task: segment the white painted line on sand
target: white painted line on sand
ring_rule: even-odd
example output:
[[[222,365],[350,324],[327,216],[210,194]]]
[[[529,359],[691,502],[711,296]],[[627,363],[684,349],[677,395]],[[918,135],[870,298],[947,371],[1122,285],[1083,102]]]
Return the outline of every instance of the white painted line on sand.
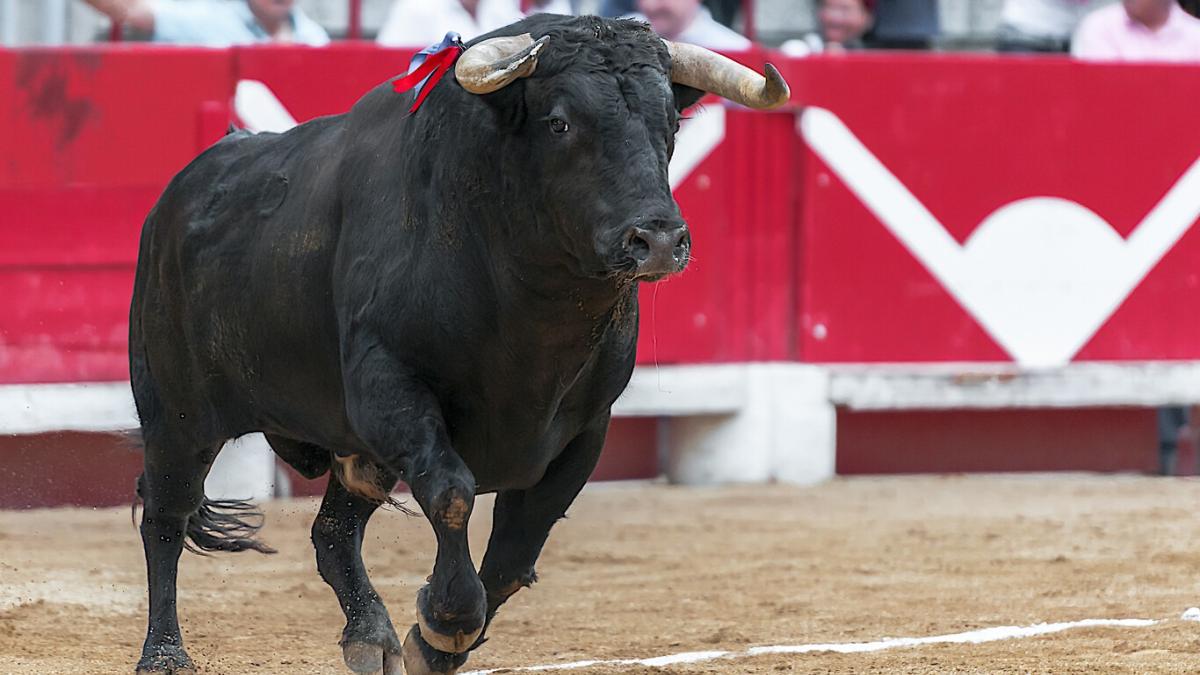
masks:
[[[771,654],[792,654],[818,652],[862,653],[932,644],[962,643],[973,644],[1044,635],[1076,628],[1097,627],[1145,627],[1157,624],[1158,620],[1140,619],[1087,619],[1073,622],[1043,623],[1027,626],[999,626],[960,633],[923,637],[886,638],[872,642],[826,643],[753,647],[742,651],[711,651],[689,652],[643,659],[590,660],[553,664],[469,671],[462,675],[487,675],[498,673],[570,670],[600,666],[662,666],[685,663],[694,663],[722,659],[735,659]]]
[[[842,643],[757,647],[748,649],[745,653],[752,656],[764,654],[800,653],[827,651],[842,653],[860,653],[931,644],[962,643],[975,644],[1010,639],[1031,637],[1064,631],[1068,629],[1099,626],[1140,627],[1154,625],[1158,621],[1143,619],[1088,619],[1074,622],[1044,623],[1027,626],[1001,626],[954,634],[915,638],[886,638],[875,642],[857,643]]]

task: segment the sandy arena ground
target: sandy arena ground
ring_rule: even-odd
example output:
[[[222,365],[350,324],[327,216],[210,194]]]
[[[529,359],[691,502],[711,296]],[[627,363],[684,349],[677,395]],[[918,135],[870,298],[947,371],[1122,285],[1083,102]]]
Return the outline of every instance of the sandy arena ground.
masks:
[[[642,484],[599,485],[588,489],[552,535],[539,567],[542,581],[511,600],[494,625],[489,643],[472,657],[466,670],[567,662],[584,659],[643,658],[688,651],[745,649],[750,646],[863,641],[953,633],[986,627],[1099,618],[1163,619],[1155,626],[1076,629],[1042,637],[969,645],[930,645],[862,654],[816,653],[735,658],[661,667],[611,665],[570,671],[586,675],[599,673],[958,672],[1134,673],[1200,671],[1200,624],[1178,620],[1183,610],[1200,602],[1200,483],[1194,480],[1079,476],[842,479],[811,489],[780,486],[694,489]],[[0,673],[131,673],[144,632],[144,562],[127,509],[0,512]],[[186,645],[203,673],[343,673],[336,641],[344,622],[332,594],[316,574],[308,533],[316,502],[300,500],[269,504],[264,539],[281,550],[271,557],[250,553],[202,558],[187,553],[182,563],[180,605]],[[431,569],[434,539],[424,520],[385,511],[372,522],[365,558],[398,626],[411,623],[415,593]],[[489,524],[491,498],[480,498],[472,524],[474,554],[480,558]]]

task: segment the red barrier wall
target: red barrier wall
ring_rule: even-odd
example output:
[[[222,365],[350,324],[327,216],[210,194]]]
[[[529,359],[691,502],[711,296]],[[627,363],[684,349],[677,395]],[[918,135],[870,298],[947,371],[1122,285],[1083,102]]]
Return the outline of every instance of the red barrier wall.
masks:
[[[141,223],[168,179],[225,130],[234,55],[210,50],[135,48],[0,50],[0,173],[0,297],[5,298],[0,320],[0,383],[117,380],[128,378],[126,350],[127,316]]]
[[[1188,223],[1180,234],[1149,237],[1166,252],[1125,288],[1100,289],[1109,269],[1125,274],[1132,234],[1200,155],[1192,112],[1200,103],[1200,79],[1192,67],[1084,65],[1056,59],[1005,59],[892,55],[794,60],[783,65],[798,102],[830,113],[934,219],[934,228],[971,256],[968,272],[952,283],[868,207],[864,195],[882,190],[850,187],[856,168],[836,170],[798,134],[793,111],[764,114],[728,108],[720,142],[675,191],[695,234],[695,262],[683,276],[645,289],[641,362],[680,363],[793,359],[813,362],[1016,361],[1052,365],[1070,360],[1200,358],[1200,319],[1172,309],[1200,291],[1200,237]],[[149,47],[0,51],[0,90],[14,93],[0,102],[0,291],[10,307],[0,318],[0,382],[79,381],[124,378],[125,309],[140,222],[168,178],[225,129],[237,80],[259,79],[298,120],[345,110],[366,90],[404,67],[410,52],[349,43],[329,49],[257,47],[224,51]],[[1083,335],[1078,347],[1045,354],[1021,352],[1026,345],[1067,333]],[[989,314],[1021,302],[1043,335]],[[1044,202],[1018,218],[996,215],[1032,198]],[[1110,298],[1093,308],[1076,301],[1080,292]],[[978,238],[989,217],[1005,221]],[[1056,229],[1056,221],[1093,220]],[[1068,287],[1053,297],[1039,289]],[[975,292],[981,308],[962,300]]]
[[[0,168],[0,293],[14,300],[0,320],[0,383],[117,380],[127,377],[125,346],[128,303],[141,223],[166,182],[203,148],[219,138],[232,118],[231,102],[237,81],[256,80],[265,83],[287,111],[299,121],[347,110],[366,91],[405,68],[412,52],[349,42],[322,50],[299,47],[248,47],[225,51],[143,46],[111,48],[0,51],[0,90],[15,93],[0,102],[0,139],[6,160]],[[792,356],[793,219],[797,186],[793,179],[797,157],[790,113],[759,114],[731,109],[722,132],[727,140],[698,165],[676,192],[696,234],[696,261],[685,276],[645,290],[645,315],[640,357],[643,364],[778,359]]]
[[[1200,291],[1200,237],[1193,226],[1200,185],[1186,182],[1200,149],[1193,112],[1200,108],[1200,71],[1192,67],[1087,65],[1057,59],[891,55],[791,60],[780,64],[805,111],[757,113],[710,102],[724,112],[721,141],[677,186],[676,195],[694,231],[695,261],[683,276],[644,289],[639,361],[644,364],[771,360],[834,362],[1014,361],[1052,366],[1072,360],[1157,360],[1200,358],[1200,318],[1185,309]],[[143,46],[0,52],[0,383],[124,380],[128,301],[141,221],[170,177],[226,129],[238,80],[260,80],[298,120],[345,110],[366,90],[405,68],[410,52],[347,43],[326,49],[258,47],[221,51]],[[944,424],[946,418],[844,414],[845,471],[887,466],[887,424]],[[934,223],[912,241],[901,231],[921,217],[886,223],[876,202],[890,194],[889,186],[909,195]],[[968,261],[947,272],[927,248],[940,237],[944,251]],[[1150,212],[1175,230],[1144,236]],[[1082,336],[1076,349],[1065,340],[1052,351],[1036,347],[1067,334]],[[651,430],[637,426],[634,447],[650,446]],[[1143,460],[1125,457],[1111,466],[1138,467]],[[929,444],[915,431],[910,449]],[[1168,208],[1159,205],[1174,187],[1177,193]],[[864,161],[858,145],[886,171]],[[1083,418],[1056,417],[1066,428]],[[1013,322],[1015,313],[1040,319]]]

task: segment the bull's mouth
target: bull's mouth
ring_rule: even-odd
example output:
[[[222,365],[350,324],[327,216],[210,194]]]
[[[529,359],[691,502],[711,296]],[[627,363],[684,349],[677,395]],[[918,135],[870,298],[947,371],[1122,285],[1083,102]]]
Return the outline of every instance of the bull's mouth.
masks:
[[[674,256],[668,261],[660,261],[656,263],[646,260],[640,261],[632,257],[626,256],[611,266],[609,270],[605,276],[622,278],[632,281],[654,283],[683,272],[686,268],[690,260],[690,251],[685,251],[680,255]]]
[[[634,276],[635,280],[642,282],[654,283],[683,272],[689,261],[690,255],[686,253],[680,258],[675,260],[673,264],[666,269],[641,269],[635,270]]]
[[[637,281],[648,283],[654,283],[662,280],[676,273],[677,272],[666,272],[668,273],[652,274],[642,274],[635,277]]]

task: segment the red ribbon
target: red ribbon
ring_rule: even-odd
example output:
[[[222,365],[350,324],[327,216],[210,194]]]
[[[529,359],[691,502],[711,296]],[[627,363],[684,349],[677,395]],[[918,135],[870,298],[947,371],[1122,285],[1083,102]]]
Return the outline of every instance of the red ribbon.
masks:
[[[463,51],[462,47],[458,45],[452,45],[429,56],[414,71],[393,82],[394,92],[400,93],[408,91],[417,86],[428,76],[429,80],[418,92],[409,112],[416,112],[427,96],[437,83],[454,64]]]

